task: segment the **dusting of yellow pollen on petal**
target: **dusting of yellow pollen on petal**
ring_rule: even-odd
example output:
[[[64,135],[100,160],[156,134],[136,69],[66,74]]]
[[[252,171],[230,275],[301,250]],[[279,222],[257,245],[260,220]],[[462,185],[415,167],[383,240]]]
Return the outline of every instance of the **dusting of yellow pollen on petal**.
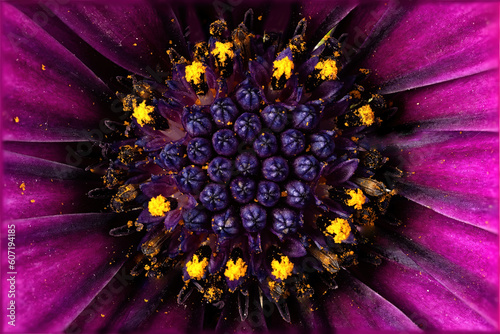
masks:
[[[375,119],[373,111],[369,105],[366,105],[359,108],[355,111],[359,116],[361,120],[362,124],[366,125],[368,126],[373,124]]]
[[[195,85],[201,84],[205,71],[206,68],[201,62],[197,61],[193,61],[191,65],[187,65],[185,69],[185,75],[186,81],[187,81]]]
[[[22,191],[25,191],[26,187],[25,183],[23,181],[19,187]]]
[[[280,261],[274,260],[271,263],[272,270],[272,274],[275,278],[279,279],[284,280],[290,276],[294,267],[294,265],[289,259],[287,256],[281,256],[281,257]]]
[[[294,64],[292,60],[287,57],[285,57],[279,60],[275,60],[273,64],[273,77],[274,77],[279,80],[283,75],[288,80],[291,76],[294,68]]]
[[[334,237],[334,242],[336,243],[340,243],[348,238],[351,231],[351,227],[346,219],[339,218],[337,218],[333,220],[330,220],[330,225],[326,227],[326,232],[332,235],[336,235]]]
[[[14,121],[15,123],[19,123],[20,120],[19,117],[15,116],[17,117],[14,117]]]
[[[239,257],[235,263],[233,260],[229,260],[226,265],[226,269],[224,273],[224,274],[230,281],[234,281],[240,279],[240,278],[245,276],[247,271],[247,267],[248,267],[244,261],[240,258]]]
[[[199,257],[195,254],[192,258],[186,265],[187,274],[188,274],[190,278],[195,279],[202,279],[204,275],[206,267],[207,267],[208,263],[208,259],[204,258],[200,261]]]
[[[351,189],[347,191],[347,194],[352,197],[351,198],[347,200],[346,204],[353,207],[358,210],[362,209],[362,205],[366,202],[366,198],[361,189],[359,189],[355,190]]]
[[[334,80],[337,78],[338,68],[337,68],[335,60],[329,59],[323,61],[319,61],[315,67],[315,70],[319,71],[317,75],[319,79],[324,80]]]
[[[135,117],[139,125],[144,126],[144,125],[153,121],[151,114],[154,110],[154,106],[147,106],[145,101],[144,101],[138,105],[136,101],[134,99],[133,104],[133,117]]]
[[[150,200],[148,204],[148,209],[151,215],[157,217],[164,216],[165,213],[171,210],[171,206],[169,201],[163,196],[162,195],[158,195]]]
[[[234,53],[232,49],[233,47],[233,43],[231,42],[227,42],[225,43],[217,41],[216,40],[215,47],[211,52],[214,57],[216,57],[221,64],[225,64],[226,62],[234,57]]]

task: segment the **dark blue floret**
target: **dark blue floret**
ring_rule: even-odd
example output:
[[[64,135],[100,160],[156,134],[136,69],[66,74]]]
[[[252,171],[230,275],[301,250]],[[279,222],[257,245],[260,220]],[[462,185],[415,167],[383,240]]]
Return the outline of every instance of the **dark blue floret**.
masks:
[[[300,221],[300,217],[297,212],[288,208],[277,208],[272,211],[272,222],[273,230],[277,232],[280,235],[296,233]]]
[[[293,156],[298,154],[302,152],[305,148],[305,142],[306,144],[305,135],[301,132],[294,129],[289,129],[281,134],[281,150],[285,155],[289,156]]]
[[[252,142],[261,131],[262,126],[258,116],[256,114],[248,113],[244,113],[239,116],[234,125],[234,129],[236,133],[244,142],[248,143]]]
[[[288,176],[289,172],[289,168],[287,162],[284,158],[280,157],[270,157],[263,162],[262,172],[265,178],[268,180],[276,182],[281,182],[285,180]]]
[[[182,123],[187,133],[192,137],[209,135],[212,131],[212,123],[210,120],[210,115],[201,111],[198,107],[193,107],[191,108],[185,108],[182,115]]]
[[[318,160],[314,156],[310,155],[306,155],[304,156],[300,156],[295,159],[293,163],[293,168],[296,175],[301,179],[309,182],[314,180],[318,176],[320,169],[320,164]]]
[[[240,230],[240,224],[241,226],[240,218],[236,210],[232,207],[219,214],[215,214],[212,219],[212,228],[215,233],[219,236],[223,238],[228,238],[233,237],[239,234]]]
[[[331,135],[324,131],[316,134],[312,134],[310,138],[311,140],[311,150],[314,155],[320,159],[326,159],[333,155],[335,148],[335,144]]]
[[[261,181],[258,185],[256,198],[260,204],[267,207],[271,207],[277,204],[280,198],[281,194],[280,187],[276,183],[269,181]]]
[[[256,175],[259,170],[259,161],[257,157],[251,153],[247,152],[246,152],[237,156],[237,157],[235,161],[235,167],[237,172],[240,173],[245,176],[254,175]]]
[[[209,176],[212,181],[219,183],[224,183],[229,182],[232,176],[234,171],[232,162],[228,159],[223,157],[216,157],[210,162],[207,170]]]
[[[304,183],[300,181],[295,180],[288,183],[285,188],[287,192],[286,202],[289,206],[300,209],[304,209],[310,200],[311,196],[310,191],[310,187]]]
[[[206,138],[197,138],[191,139],[187,146],[187,155],[190,161],[194,162],[193,163],[201,165],[207,163],[212,155],[212,150],[210,142]]]
[[[286,110],[284,107],[277,105],[268,105],[262,110],[261,115],[262,120],[265,126],[271,130],[275,132],[279,132],[283,131],[287,123],[287,117]]]
[[[193,208],[183,212],[182,217],[184,222],[184,226],[190,231],[197,232],[204,232],[210,230],[210,218],[209,213],[202,205],[198,205]]]
[[[183,144],[179,143],[168,143],[163,149],[160,154],[160,163],[164,166],[161,166],[169,170],[174,171],[178,171],[187,164],[188,160],[185,155],[186,155],[186,148]]]
[[[294,128],[302,130],[311,130],[315,128],[318,124],[320,119],[320,114],[318,110],[314,107],[310,105],[298,105],[293,112],[292,121]]]
[[[213,103],[210,108],[211,113],[214,121],[216,125],[221,127],[228,126],[232,125],[237,117],[238,113],[238,109],[230,98],[217,98]]]
[[[226,189],[224,185],[219,184],[215,183],[209,183],[201,192],[199,198],[200,202],[202,203],[204,207],[211,211],[218,211],[224,209],[228,206],[229,202],[229,196]]]
[[[261,99],[261,97],[258,89],[254,87],[247,83],[241,86],[236,93],[236,98],[238,102],[242,109],[246,111],[252,111],[256,110],[259,106]]]
[[[261,158],[266,158],[271,156],[275,154],[278,150],[278,142],[276,138],[272,133],[268,132],[263,132],[256,138],[253,144],[253,148],[257,155]]]
[[[180,173],[175,176],[175,179],[177,183],[179,190],[186,193],[197,194],[201,191],[207,180],[206,172],[199,167],[195,166],[188,166],[183,168]]]
[[[212,138],[212,143],[213,147],[217,154],[225,156],[230,156],[234,155],[237,151],[238,147],[238,140],[236,136],[232,130],[226,129],[222,129],[215,132]]]
[[[247,203],[251,201],[255,197],[256,189],[256,182],[248,177],[243,177],[239,176],[232,180],[230,184],[230,188],[231,194],[234,200],[240,203]]]
[[[242,222],[243,227],[249,232],[257,232],[262,230],[266,225],[267,216],[266,211],[263,207],[258,204],[253,203],[245,206],[241,209],[240,214]]]

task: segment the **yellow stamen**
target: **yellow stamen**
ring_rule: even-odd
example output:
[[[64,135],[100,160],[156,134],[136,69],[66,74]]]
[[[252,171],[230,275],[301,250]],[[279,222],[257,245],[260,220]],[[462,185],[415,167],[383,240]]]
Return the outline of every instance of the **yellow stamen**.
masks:
[[[359,116],[361,120],[362,124],[366,125],[368,126],[373,124],[375,119],[373,111],[369,105],[365,105],[365,106],[359,108],[355,111]]]
[[[245,276],[248,267],[244,261],[240,258],[239,257],[235,263],[233,260],[229,260],[226,265],[226,269],[224,273],[224,274],[230,281],[234,281],[240,279],[240,278]]]
[[[294,265],[289,259],[287,256],[281,256],[281,261],[273,260],[271,263],[272,270],[272,274],[275,278],[279,279],[284,280],[292,274],[292,271],[294,267]]]
[[[193,255],[192,260],[187,263],[186,265],[186,269],[188,274],[190,278],[195,279],[202,279],[204,275],[206,267],[208,266],[208,259],[204,258],[200,262],[198,255]]]
[[[319,61],[315,67],[316,68],[314,69],[319,71],[318,76],[319,79],[324,80],[336,80],[338,71],[335,60],[329,59],[323,61]]]
[[[285,57],[279,60],[275,60],[273,64],[273,77],[274,77],[279,80],[284,75],[287,80],[291,77],[293,69],[294,69],[294,65],[293,61],[289,58]]]
[[[154,106],[146,106],[146,102],[144,100],[141,104],[137,105],[137,103],[134,99],[133,104],[133,117],[135,117],[137,121],[140,126],[144,126],[144,124],[150,123],[154,120],[153,119],[151,115],[152,114],[154,110]]]
[[[351,206],[358,210],[362,209],[362,205],[366,202],[366,198],[360,188],[356,190],[351,189],[347,191],[347,194],[351,196],[351,198],[345,203],[349,206]]]
[[[165,213],[171,210],[171,206],[169,201],[163,196],[162,195],[158,195],[158,196],[151,199],[148,204],[148,209],[151,215],[157,217],[164,216]]]
[[[337,218],[333,220],[330,220],[330,225],[326,227],[326,232],[332,235],[336,235],[334,237],[334,242],[336,243],[340,243],[348,238],[351,231],[351,227],[346,219],[339,218]]]
[[[200,62],[198,61],[193,61],[191,65],[187,65],[185,69],[185,76],[186,80],[194,85],[198,85],[202,83],[202,82],[206,67]]]
[[[225,43],[217,41],[216,40],[215,47],[211,52],[214,57],[216,57],[221,64],[225,64],[226,62],[234,57],[234,53],[232,49],[233,47],[233,43],[231,42],[227,42]]]

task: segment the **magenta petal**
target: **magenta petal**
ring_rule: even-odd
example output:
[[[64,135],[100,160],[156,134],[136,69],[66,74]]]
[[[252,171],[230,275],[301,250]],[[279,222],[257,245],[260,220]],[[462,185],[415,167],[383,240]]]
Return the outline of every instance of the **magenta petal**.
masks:
[[[498,7],[496,3],[473,3],[422,3],[406,10],[404,15],[386,37],[379,42],[370,56],[369,55],[361,66],[375,70],[369,80],[373,85],[382,87],[381,93],[390,93],[428,85],[474,74],[497,67],[498,43]]]
[[[100,186],[99,178],[94,178],[83,170],[72,166],[14,153],[4,152],[4,170],[6,174],[4,178],[4,190],[3,213],[5,219],[14,219],[63,214],[97,211],[101,208],[102,204],[88,199],[85,193]]]
[[[400,194],[416,202],[452,218],[492,231],[498,231],[498,135],[494,133],[481,132],[475,133],[463,133],[419,132],[412,136],[389,139],[389,146],[394,146],[397,155],[392,158],[400,168],[407,173],[407,177],[398,180],[399,184],[396,188]]]
[[[117,272],[126,258],[125,252],[134,240],[129,237],[118,239],[109,237],[109,230],[121,223],[118,214],[77,214],[5,221],[2,233],[6,235],[8,225],[15,225],[16,235],[16,258],[17,262],[16,293],[16,310],[17,320],[15,330],[21,332],[61,332],[109,281]],[[8,266],[3,262],[3,268]]]
[[[498,131],[498,70],[493,70],[429,86],[398,94],[393,101],[395,105],[399,107],[399,116],[395,121],[396,125],[414,126],[423,129],[447,131]]]
[[[63,7],[49,5],[56,15],[84,40],[103,55],[117,64],[130,71],[141,75],[150,76],[156,69],[157,64],[165,69],[169,61],[166,52],[168,46],[168,39],[163,30],[163,24],[159,18],[157,12],[149,5],[145,3],[138,5],[123,4],[119,6],[85,3],[87,4],[69,4]]]
[[[105,134],[99,128],[99,122],[104,114],[101,102],[105,94],[110,92],[107,86],[78,59],[25,15],[9,5],[5,5],[2,25],[5,33],[2,37],[3,81],[3,115],[4,127],[2,135],[4,140],[35,141],[79,141],[86,140],[98,132],[96,139]],[[22,35],[24,31],[29,31],[31,38]]]
[[[394,249],[395,253],[389,258],[384,258],[382,264],[376,267],[360,267],[354,272],[355,276],[395,306],[421,327],[426,330],[490,330],[494,328],[490,323],[451,292],[438,281],[405,255],[403,251]],[[387,253],[388,245],[384,245]]]
[[[400,310],[369,287],[351,275],[347,272],[342,272],[336,279],[339,285],[338,289],[331,292],[325,302],[329,321],[332,327],[342,330],[419,330],[418,326],[406,315]]]

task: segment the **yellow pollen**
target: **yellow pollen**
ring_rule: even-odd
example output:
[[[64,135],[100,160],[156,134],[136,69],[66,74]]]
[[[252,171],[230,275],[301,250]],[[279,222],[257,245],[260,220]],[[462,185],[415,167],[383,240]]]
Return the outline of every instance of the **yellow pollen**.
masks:
[[[348,238],[351,231],[351,227],[346,219],[338,218],[337,218],[333,220],[330,220],[330,224],[326,229],[327,232],[332,235],[335,235],[334,239],[335,243],[340,243]]]
[[[285,57],[280,60],[275,60],[273,64],[273,75],[276,79],[280,79],[283,75],[288,80],[291,76],[292,72],[294,68],[294,64],[292,60],[287,57]]]
[[[245,276],[247,270],[247,266],[244,261],[240,258],[238,258],[236,262],[236,263],[232,260],[227,261],[226,269],[224,274],[230,281],[234,281],[239,279],[240,278]]]
[[[316,68],[314,69],[319,71],[318,76],[319,79],[324,80],[334,80],[337,78],[337,74],[338,70],[335,61],[331,59],[328,59],[323,61],[319,61],[315,67]]]
[[[187,272],[190,278],[197,279],[202,279],[204,275],[206,267],[207,267],[208,263],[208,259],[204,258],[200,262],[198,255],[193,255],[192,260],[187,263],[186,266]]]
[[[361,107],[356,110],[356,112],[359,116],[361,120],[362,124],[366,125],[368,126],[373,124],[374,122],[374,115],[373,111],[369,105],[364,105],[366,106]]]
[[[157,217],[164,216],[165,213],[171,210],[170,202],[166,200],[165,196],[159,195],[158,196],[151,199],[148,204],[148,209],[151,215]]]
[[[41,67],[44,72],[46,70],[46,66],[43,64],[42,63]]]
[[[226,62],[234,57],[234,53],[232,49],[233,45],[232,42],[228,42],[224,43],[217,41],[216,40],[215,47],[212,51],[211,50],[212,55],[218,59],[221,64],[225,64]]]
[[[202,81],[206,67],[200,62],[198,61],[193,61],[191,65],[187,65],[185,69],[185,76],[186,80],[194,85],[198,85],[202,83]]]
[[[14,121],[15,123],[19,123],[20,120],[19,117],[15,116],[17,117],[14,117]]]
[[[23,181],[19,187],[22,191],[25,191],[26,187],[25,183]]]
[[[360,188],[356,190],[351,189],[347,191],[347,194],[351,196],[351,198],[345,203],[349,206],[351,206],[358,210],[362,209],[362,205],[366,202],[366,198]]]
[[[278,279],[284,280],[292,274],[292,271],[294,267],[294,265],[289,259],[287,256],[281,256],[281,261],[273,260],[271,264],[272,269],[272,275]]]
[[[154,110],[154,106],[146,106],[146,102],[144,100],[141,104],[137,105],[137,103],[134,99],[133,104],[133,115],[136,119],[139,125],[144,126],[144,125],[153,121],[151,114]]]

